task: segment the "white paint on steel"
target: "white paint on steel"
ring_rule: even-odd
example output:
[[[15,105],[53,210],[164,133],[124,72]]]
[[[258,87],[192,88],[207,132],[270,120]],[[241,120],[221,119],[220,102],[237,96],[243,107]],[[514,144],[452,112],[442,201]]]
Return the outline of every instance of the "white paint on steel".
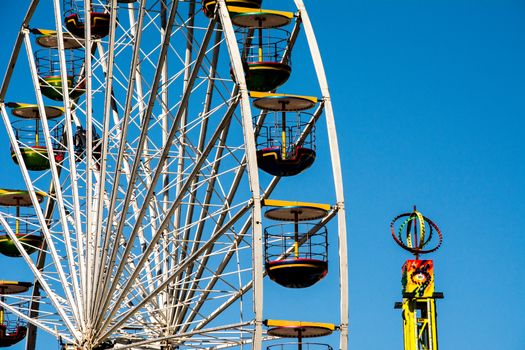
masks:
[[[48,125],[46,112],[44,106],[43,98],[40,89],[38,75],[28,30],[25,34],[26,53],[31,74],[33,86],[36,93],[36,98],[38,106],[41,125],[43,130],[50,169],[52,176],[52,181],[56,189],[55,193],[61,222],[64,228],[63,232],[68,260],[73,258],[73,254],[72,243],[67,220],[67,215],[65,211],[64,201],[60,185],[60,183],[51,136]],[[72,279],[74,295],[68,287],[67,278],[62,265],[62,259],[54,248],[54,245],[50,244],[52,254],[57,255],[53,257],[60,280],[64,287],[64,291],[73,313],[78,324],[82,324],[81,309],[73,307],[82,300],[78,284],[78,277],[76,273],[76,269],[73,264],[74,260],[68,261],[69,265],[69,277]],[[47,225],[41,210],[37,211],[42,219],[40,222],[43,227]],[[18,164],[25,168],[25,163],[22,158]],[[19,150],[18,144],[15,148]],[[27,179],[30,181],[29,174]]]
[[[70,166],[70,175],[71,179],[74,205],[75,221],[77,240],[82,242],[84,238],[80,214],[80,206],[78,184],[74,147],[72,125],[72,120],[74,120],[76,125],[80,125],[78,119],[72,114],[67,79],[67,68],[66,64],[62,25],[61,22],[61,14],[59,0],[54,0],[53,4],[58,46],[60,64],[62,90],[65,112],[66,125],[65,126]],[[84,275],[87,273],[84,264],[79,264],[80,282],[80,289],[82,294],[77,297],[79,311],[81,315],[81,323],[82,327],[86,327],[85,318],[86,305],[85,302],[86,289]],[[43,109],[43,101],[38,84],[34,83],[35,89],[37,92],[37,100],[39,107]],[[30,68],[35,70],[33,80],[37,79],[36,70],[34,66],[34,58],[30,58],[29,62]],[[80,260],[84,258],[84,253],[83,249],[79,249],[78,243],[76,252]],[[54,182],[56,190],[60,189],[60,182]],[[60,207],[62,203],[58,203],[59,210],[64,211],[65,207]],[[28,47],[28,55],[32,55],[32,50]],[[30,41],[28,37],[27,42],[30,46]],[[68,227],[66,222],[65,231]],[[75,270],[70,272],[74,274]],[[74,276],[75,279],[79,277]]]
[[[17,159],[25,182],[37,217],[43,233],[46,240],[51,242],[49,244],[54,265],[60,264],[60,257],[57,252],[51,239],[52,239],[44,217],[38,200],[36,196],[36,192],[31,181],[28,171],[23,160],[22,155],[18,146],[16,137],[12,127],[4,104],[0,104],[1,112],[7,132]],[[71,320],[67,317],[63,308],[55,297],[54,303],[57,307],[57,311],[60,315],[69,331],[78,339],[79,334],[76,330]],[[71,300],[68,299],[69,307],[72,307]],[[53,301],[53,293],[48,295]],[[51,291],[49,288],[46,292]],[[64,276],[60,276],[61,280]]]
[[[332,167],[338,211],[339,262],[340,278],[340,301],[341,305],[340,312],[340,350],[348,350],[348,324],[349,320],[348,303],[348,279],[347,246],[346,219],[345,213],[343,183],[338,144],[333,111],[325,72],[317,42],[309,16],[302,0],[294,0],[300,14],[302,20],[314,65],[325,105],[325,112]]]
[[[253,238],[253,281],[254,285],[253,296],[255,319],[255,328],[253,346],[253,350],[261,350],[262,344],[263,298],[263,287],[264,265],[262,253],[263,249],[262,238],[261,198],[260,196],[258,170],[256,155],[256,145],[252,121],[252,117],[249,96],[239,49],[229,13],[226,4],[224,0],[217,1],[218,9],[218,14],[222,24],[235,79],[239,87],[241,96],[241,106],[242,122],[246,155],[248,176],[253,200],[252,218]]]

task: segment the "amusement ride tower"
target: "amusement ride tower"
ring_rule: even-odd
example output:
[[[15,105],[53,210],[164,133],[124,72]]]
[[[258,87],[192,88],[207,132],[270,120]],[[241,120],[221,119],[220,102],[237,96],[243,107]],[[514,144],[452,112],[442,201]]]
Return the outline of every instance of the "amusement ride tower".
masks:
[[[443,299],[443,293],[435,292],[434,277],[434,266],[432,260],[419,260],[420,255],[426,254],[436,251],[442,245],[442,235],[437,225],[414,208],[414,212],[397,215],[391,222],[392,236],[397,244],[414,255],[415,259],[407,260],[402,268],[402,290],[403,302],[395,302],[395,309],[402,309],[404,343],[404,350],[438,350],[436,299]]]

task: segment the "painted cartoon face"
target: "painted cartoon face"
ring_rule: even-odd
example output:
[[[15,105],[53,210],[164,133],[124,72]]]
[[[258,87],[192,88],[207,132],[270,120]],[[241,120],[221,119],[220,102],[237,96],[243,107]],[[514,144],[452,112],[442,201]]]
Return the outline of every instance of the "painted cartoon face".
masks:
[[[412,280],[414,283],[421,284],[425,283],[430,277],[427,273],[421,272],[419,272],[412,275]]]
[[[403,266],[402,271],[402,277],[403,293],[414,293],[419,297],[430,297],[434,292],[434,285],[433,276],[434,272],[432,260],[407,260]]]

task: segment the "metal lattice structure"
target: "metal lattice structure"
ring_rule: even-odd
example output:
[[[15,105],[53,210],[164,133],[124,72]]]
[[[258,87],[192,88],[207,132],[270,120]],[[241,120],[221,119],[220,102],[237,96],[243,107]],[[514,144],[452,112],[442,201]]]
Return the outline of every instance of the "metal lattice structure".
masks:
[[[34,283],[21,302],[1,297],[0,310],[27,324],[26,349],[34,350],[43,331],[73,349],[172,349],[261,348],[269,336],[263,327],[263,280],[265,273],[262,216],[262,206],[282,184],[280,176],[259,176],[256,141],[267,112],[252,108],[241,37],[249,38],[254,31],[232,25],[232,13],[247,11],[232,8],[243,1],[204,1],[206,14],[198,1],[154,0],[32,0],[19,32],[0,92],[0,110],[9,140],[14,168],[21,169],[20,191],[6,190],[0,193],[0,222],[5,240]],[[340,336],[339,349],[347,350],[348,308],[346,234],[343,186],[333,112],[325,75],[311,22],[302,0],[296,0],[285,5],[293,10],[293,24],[282,55],[289,58],[297,41],[302,39],[310,49],[301,55],[313,62],[318,80],[316,108],[298,137],[307,138],[317,120],[325,120],[328,132],[321,138],[329,152],[333,184],[329,187],[334,199],[324,217],[314,224],[315,231],[332,221],[334,238],[340,253],[330,261],[339,265],[340,315],[336,321]],[[24,210],[30,210],[31,220],[18,215],[22,201]],[[42,238],[29,241],[20,229]],[[17,128],[17,119],[30,126]]]

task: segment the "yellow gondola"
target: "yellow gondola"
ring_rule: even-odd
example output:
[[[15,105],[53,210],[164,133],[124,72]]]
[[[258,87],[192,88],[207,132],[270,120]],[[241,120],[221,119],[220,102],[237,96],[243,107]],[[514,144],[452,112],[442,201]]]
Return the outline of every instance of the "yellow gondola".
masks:
[[[3,206],[15,208],[15,212],[6,219],[7,222],[10,226],[12,231],[22,245],[25,251],[29,254],[33,253],[42,247],[43,241],[43,237],[40,232],[38,221],[35,215],[31,213],[22,213],[22,208],[28,208],[32,206],[32,202],[28,191],[22,190],[0,189],[0,206]],[[20,257],[21,254],[14,242],[1,225],[0,228],[0,253],[10,257]],[[39,192],[35,192],[37,201],[42,202],[46,194]]]
[[[37,171],[48,170],[50,167],[49,155],[46,147],[45,138],[42,128],[42,122],[40,112],[39,105],[19,103],[8,103],[7,106],[12,108],[12,114],[19,119],[12,124],[19,145],[19,149],[23,160],[28,170]],[[61,117],[64,111],[62,107],[46,106],[43,109],[46,115],[48,122],[47,124],[52,135],[52,143],[55,162],[63,162],[65,149],[59,141],[62,137],[63,130],[62,125],[58,122],[58,118]],[[15,149],[11,149],[11,156],[14,162],[18,165],[18,160]]]

